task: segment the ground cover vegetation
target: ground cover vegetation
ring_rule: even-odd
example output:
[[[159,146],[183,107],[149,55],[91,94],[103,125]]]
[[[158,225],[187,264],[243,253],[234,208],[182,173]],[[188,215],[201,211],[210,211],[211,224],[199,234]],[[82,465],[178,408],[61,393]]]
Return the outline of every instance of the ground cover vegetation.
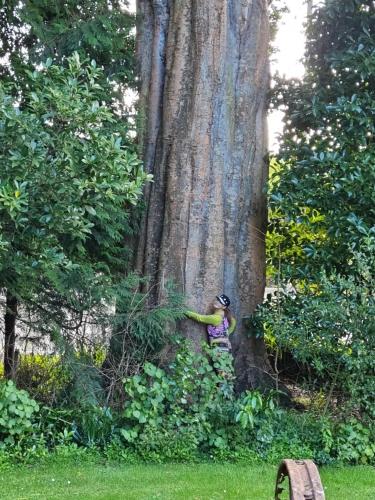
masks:
[[[2,76],[0,129],[2,170],[0,184],[0,283],[5,324],[4,380],[0,380],[0,470],[19,462],[38,463],[49,460],[152,462],[238,461],[255,465],[265,461],[275,464],[283,458],[312,458],[319,464],[373,464],[375,460],[374,419],[374,294],[373,289],[375,232],[374,227],[373,111],[374,17],[373,2],[352,0],[343,5],[333,0],[316,9],[309,24],[305,81],[278,81],[273,103],[286,109],[285,130],[279,156],[272,162],[275,173],[270,184],[271,225],[268,240],[269,275],[280,291],[253,317],[260,336],[265,335],[274,369],[275,390],[264,394],[255,389],[236,395],[231,358],[205,349],[199,354],[175,332],[174,322],[183,315],[183,299],[168,286],[158,304],[151,307],[139,284],[147,278],[133,274],[132,251],[137,226],[133,214],[140,208],[142,187],[151,180],[143,171],[133,133],[133,118],[120,97],[125,89],[134,86],[132,19],[118,2],[83,2],[79,10],[75,1],[58,7],[47,2],[7,2],[1,9]],[[16,327],[45,343],[54,355],[17,354],[15,345]],[[281,388],[290,381],[300,389],[299,407],[283,408]],[[174,345],[174,360],[162,362],[166,343]],[[287,281],[293,283],[295,294],[283,293]]]
[[[232,380],[228,380],[228,360],[221,358],[212,360],[212,365],[205,354],[192,354],[190,346],[181,345],[173,364],[165,370],[147,361],[140,374],[124,379],[125,402],[120,410],[112,407],[88,404],[48,406],[34,401],[26,392],[19,389],[10,381],[3,383],[0,397],[2,413],[0,421],[2,467],[7,468],[9,464],[21,462],[32,463],[42,459],[50,453],[59,453],[77,457],[92,452],[106,459],[120,459],[128,463],[151,462],[155,463],[174,462],[196,462],[204,460],[244,462],[254,464],[264,461],[277,464],[284,456],[312,458],[319,464],[341,463],[372,463],[375,455],[374,436],[365,424],[353,417],[344,422],[320,414],[320,410],[301,413],[280,408],[277,393],[263,395],[255,390],[239,396],[234,393]]]

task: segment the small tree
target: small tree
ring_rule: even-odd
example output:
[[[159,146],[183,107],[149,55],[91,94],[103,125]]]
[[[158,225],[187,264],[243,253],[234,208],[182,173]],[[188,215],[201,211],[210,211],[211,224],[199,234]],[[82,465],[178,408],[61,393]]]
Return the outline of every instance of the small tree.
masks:
[[[309,367],[309,388],[326,390],[324,413],[327,411],[334,398],[339,392],[340,412],[347,414],[359,410],[373,420],[375,413],[374,399],[375,389],[375,380],[373,366],[373,360],[375,349],[375,298],[371,284],[372,279],[369,262],[363,261],[363,256],[356,255],[357,275],[344,278],[336,274],[328,276],[323,272],[319,280],[319,294],[314,288],[306,286],[303,292],[293,296],[281,294],[263,306],[261,316],[268,332],[274,333],[274,341],[280,350],[291,352],[297,362]],[[343,401],[350,404],[343,405]]]
[[[271,301],[263,317],[278,348],[291,352],[296,360],[309,363],[310,373],[317,377],[321,386],[327,387],[326,410],[337,387],[354,404],[372,416],[374,382],[372,362],[374,355],[374,296],[371,283],[374,274],[375,224],[374,194],[375,176],[374,118],[375,100],[375,40],[374,36],[375,18],[374,2],[369,0],[327,0],[314,10],[309,20],[305,61],[306,72],[303,81],[278,80],[273,103],[285,111],[284,131],[270,189],[271,225],[268,240],[268,252],[273,277],[295,279],[298,297],[278,296],[278,300]]]
[[[67,295],[72,288],[66,285],[67,277],[86,275],[87,287],[110,286],[123,269],[127,254],[124,239],[128,225],[128,208],[136,203],[147,178],[136,155],[122,145],[126,139],[126,128],[102,99],[108,89],[102,71],[97,68],[95,63],[82,63],[77,54],[67,60],[66,67],[54,66],[50,60],[38,71],[27,71],[23,78],[22,90],[11,84],[0,86],[0,159],[2,166],[0,185],[0,287],[6,296],[5,313],[5,372],[7,377],[11,377],[14,361],[15,323],[18,302],[35,303],[35,295],[51,287],[56,293],[63,292]],[[43,304],[39,303],[37,308],[43,311]]]

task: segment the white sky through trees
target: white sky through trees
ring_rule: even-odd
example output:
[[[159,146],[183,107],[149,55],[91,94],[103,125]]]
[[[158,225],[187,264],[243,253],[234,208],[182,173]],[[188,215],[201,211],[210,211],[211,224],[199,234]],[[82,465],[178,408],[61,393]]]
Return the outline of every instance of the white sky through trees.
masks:
[[[278,51],[272,55],[271,68],[272,75],[277,72],[289,78],[293,77],[302,78],[304,72],[304,68],[301,60],[304,53],[305,36],[304,35],[304,22],[306,21],[307,7],[306,0],[284,0],[284,4],[288,7],[289,13],[284,14],[279,24],[277,36],[274,42],[274,46]],[[272,112],[269,116],[269,147],[271,151],[277,150],[277,136],[282,132],[282,112]],[[128,4],[130,12],[135,12],[136,6],[136,0],[128,0]],[[314,0],[314,4],[318,0]]]
[[[285,0],[284,4],[288,7],[289,12],[283,15],[279,23],[277,35],[273,45],[277,51],[271,58],[271,72],[273,76],[277,72],[289,78],[302,78],[304,73],[304,67],[302,61],[305,48],[305,41],[304,24],[306,20],[307,10],[307,5],[306,0]],[[271,152],[277,150],[277,137],[282,131],[282,121],[283,113],[280,111],[269,113],[269,148]]]

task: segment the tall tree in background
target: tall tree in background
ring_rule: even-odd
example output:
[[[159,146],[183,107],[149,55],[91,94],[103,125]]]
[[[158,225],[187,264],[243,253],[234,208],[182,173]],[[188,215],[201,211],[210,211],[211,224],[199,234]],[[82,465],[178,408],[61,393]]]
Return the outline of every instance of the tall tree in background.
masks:
[[[213,0],[209,2],[158,0],[138,0],[137,7],[139,22],[137,48],[140,82],[140,142],[146,171],[154,175],[154,182],[145,191],[147,210],[142,221],[137,260],[138,270],[151,277],[150,290],[151,299],[155,300],[162,291],[164,280],[173,279],[184,293],[191,308],[206,312],[215,294],[223,291],[231,297],[235,314],[239,321],[234,340],[235,365],[239,389],[264,383],[267,365],[263,340],[247,335],[246,319],[263,299],[265,280],[264,238],[266,219],[266,205],[264,191],[267,175],[265,156],[267,151],[266,109],[269,84],[268,49],[269,43],[267,0]],[[197,350],[205,336],[205,328],[187,321],[181,325],[183,333],[194,342]]]
[[[4,80],[17,81],[19,85],[28,84],[24,69],[34,65],[43,63],[50,57],[54,62],[64,64],[65,59],[77,51],[81,58],[94,59],[98,67],[102,68],[111,85],[111,89],[103,94],[102,101],[111,102],[117,113],[125,117],[123,138],[125,141],[129,125],[133,126],[133,120],[126,119],[134,112],[126,101],[126,89],[135,87],[135,16],[128,11],[126,2],[119,0],[86,0],[82,1],[72,0],[53,2],[46,0],[7,0],[0,8],[0,77]]]
[[[126,2],[119,0],[72,0],[53,2],[46,0],[6,0],[0,8],[0,55],[3,59],[0,63],[0,73],[3,78],[7,76],[18,77],[17,72],[23,64],[44,62],[48,58],[52,58],[57,63],[77,51],[80,56],[94,58],[98,66],[103,68],[106,75],[112,80],[116,80],[124,85],[134,85],[134,60],[135,38],[132,30],[135,24],[134,16],[126,8]]]
[[[280,296],[280,300],[268,303],[268,313],[263,316],[279,352],[291,353],[301,367],[306,366],[305,381],[311,386],[327,392],[325,412],[336,390],[349,405],[350,413],[365,412],[373,419],[375,386],[373,361],[375,352],[374,295],[375,257],[375,111],[375,3],[371,0],[326,0],[314,9],[308,23],[305,59],[305,75],[303,80],[279,80],[274,97],[275,104],[285,111],[284,127],[277,167],[271,183],[271,222],[269,234],[270,258],[276,280],[293,280],[297,291],[296,296]]]
[[[275,177],[275,182],[271,197],[271,207],[281,215],[272,229],[286,238],[282,246],[286,253],[282,263],[286,276],[314,281],[322,266],[327,272],[336,271],[343,275],[356,274],[353,258],[353,253],[360,252],[371,258],[374,251],[375,239],[375,201],[374,194],[375,172],[373,165],[375,160],[374,134],[375,84],[375,9],[373,0],[330,0],[314,10],[308,27],[305,62],[306,72],[304,80],[279,81],[274,96],[275,105],[285,109],[284,128],[279,157],[282,167]],[[288,258],[287,252],[293,245],[293,241],[301,242],[298,253],[291,252],[293,259]],[[303,240],[297,239],[302,229],[311,233]]]
[[[113,300],[112,290],[122,282],[127,253],[122,243],[128,225],[129,205],[137,202],[146,179],[137,156],[122,144],[121,134],[115,131],[123,128],[122,120],[104,103],[99,102],[107,83],[102,70],[97,69],[95,63],[80,62],[79,55],[67,59],[67,68],[52,64],[50,59],[40,71],[28,72],[28,89],[21,92],[16,85],[0,84],[0,160],[2,167],[0,183],[0,293],[6,297],[4,311],[5,335],[4,364],[6,377],[13,377],[17,318],[22,319],[29,327],[41,317],[39,331],[63,330],[64,323],[72,334],[72,324],[81,325],[84,311],[94,305]],[[23,306],[23,315],[18,306]],[[31,315],[25,313],[27,307]]]
[[[127,11],[125,3],[118,0],[103,0],[51,2],[47,0],[9,0],[0,3],[0,75],[2,83],[10,82],[5,92],[16,94],[20,100],[20,108],[26,113],[14,136],[19,139],[30,104],[29,100],[30,88],[38,94],[39,90],[32,89],[35,82],[29,78],[36,65],[39,69],[47,58],[65,66],[69,65],[69,56],[76,52],[84,58],[94,59],[103,70],[100,85],[95,86],[95,93],[92,97],[99,109],[104,102],[116,112],[116,119],[120,113],[123,118],[121,128],[117,127],[119,119],[106,120],[105,127],[107,132],[113,127],[113,133],[126,147],[128,151],[135,149],[128,133],[134,125],[128,118],[129,110],[123,99],[124,89],[134,85],[134,60],[135,38],[132,30],[136,19]],[[26,298],[12,272],[10,281],[4,275],[4,269],[13,269],[2,253],[0,261],[0,291],[4,292],[5,372],[8,377],[13,373],[16,333],[16,321],[24,312]],[[129,261],[127,249],[122,240],[133,230],[122,205],[123,214],[113,214],[110,218],[113,223],[118,216],[122,220],[117,247],[111,243],[108,249],[99,229],[95,229],[100,244],[90,245],[90,260],[86,254],[87,266],[102,263],[104,254],[111,255],[117,252],[116,273],[121,268],[122,276]],[[51,291],[45,295],[40,291],[36,294],[28,273],[35,275],[38,269],[35,265],[31,266],[35,256],[35,247],[32,253],[29,249],[27,258],[23,261],[14,249],[10,254],[18,260],[16,268],[22,277],[28,292],[34,292],[37,307],[42,308],[42,302],[52,296]],[[25,172],[8,172],[9,142],[13,150],[17,150],[17,142],[7,129],[2,128],[3,173],[0,183],[2,190],[8,182],[20,181],[28,178]],[[1,196],[0,204],[2,235],[0,246],[3,238],[7,239],[8,223]],[[62,121],[59,125],[59,148],[64,137],[63,127],[71,122]],[[27,170],[34,154],[32,149],[31,156],[22,158],[23,167]],[[37,190],[42,182],[34,171],[33,188]],[[38,127],[34,126],[32,139],[38,144]],[[29,231],[35,230],[35,221],[28,220]],[[43,168],[51,162],[52,152],[44,161]],[[40,238],[45,248],[52,243],[45,238]],[[50,199],[52,194],[44,187],[41,191]],[[44,303],[45,309],[52,313],[53,305]],[[101,229],[112,231],[107,220]],[[79,127],[75,117],[73,124],[75,135]],[[77,161],[80,152],[76,150],[72,161]],[[21,239],[25,248],[27,239],[24,234]],[[55,312],[63,309],[61,301]],[[53,99],[58,104],[60,94]],[[85,174],[81,167],[80,174],[84,179]],[[67,111],[74,101],[71,97]],[[1,108],[1,121],[5,116]],[[113,274],[114,260],[110,265]],[[16,306],[21,301],[23,309]],[[80,118],[86,111],[81,109]],[[40,203],[40,193],[37,197]]]

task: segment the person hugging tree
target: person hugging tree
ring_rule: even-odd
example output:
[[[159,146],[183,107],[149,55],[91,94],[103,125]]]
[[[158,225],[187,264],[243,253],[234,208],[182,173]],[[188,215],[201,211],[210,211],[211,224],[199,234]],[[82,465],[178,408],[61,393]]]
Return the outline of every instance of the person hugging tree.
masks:
[[[226,295],[222,294],[216,297],[212,304],[213,313],[209,315],[202,315],[192,311],[186,311],[185,314],[187,317],[196,321],[207,325],[208,339],[210,346],[218,350],[218,351],[230,353],[231,351],[231,344],[228,336],[235,330],[236,324],[236,320],[229,310],[230,300]]]

